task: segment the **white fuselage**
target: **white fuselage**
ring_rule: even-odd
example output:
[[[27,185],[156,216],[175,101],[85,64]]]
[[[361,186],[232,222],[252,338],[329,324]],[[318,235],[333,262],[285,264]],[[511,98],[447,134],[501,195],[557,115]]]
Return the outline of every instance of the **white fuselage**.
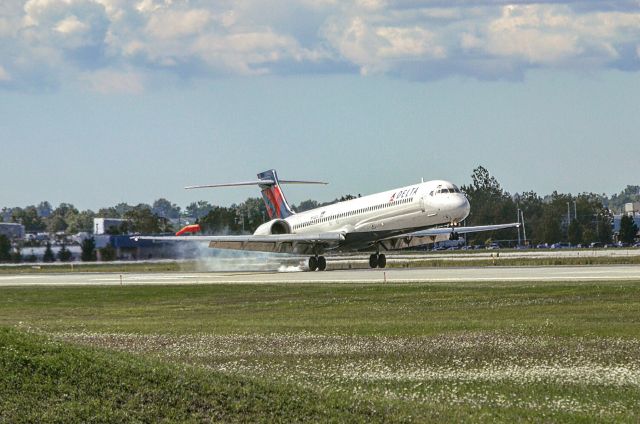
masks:
[[[336,232],[353,233],[376,232],[395,232],[412,229],[419,229],[446,224],[458,224],[468,216],[470,208],[467,198],[453,183],[440,180],[434,180],[383,192],[310,210],[293,215],[285,219],[293,234]]]

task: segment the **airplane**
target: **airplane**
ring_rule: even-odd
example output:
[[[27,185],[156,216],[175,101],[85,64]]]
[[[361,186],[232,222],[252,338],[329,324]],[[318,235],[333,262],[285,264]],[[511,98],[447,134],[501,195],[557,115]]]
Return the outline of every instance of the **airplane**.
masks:
[[[460,225],[470,213],[470,206],[466,195],[456,186],[450,182],[442,180],[432,180],[345,201],[298,213],[293,212],[282,191],[281,184],[328,184],[320,181],[279,180],[276,170],[272,169],[258,174],[258,180],[232,183],[189,186],[184,189],[228,187],[256,185],[260,187],[270,221],[260,225],[252,235],[208,236],[185,236],[181,234],[200,230],[197,225],[183,228],[174,236],[133,236],[135,240],[208,242],[210,248],[310,255],[307,263],[310,271],[325,271],[327,264],[324,254],[351,251],[373,251],[369,259],[370,268],[384,268],[386,264],[386,255],[380,251],[398,250],[451,239],[457,239],[460,234],[520,227],[518,223],[513,223],[465,227]]]

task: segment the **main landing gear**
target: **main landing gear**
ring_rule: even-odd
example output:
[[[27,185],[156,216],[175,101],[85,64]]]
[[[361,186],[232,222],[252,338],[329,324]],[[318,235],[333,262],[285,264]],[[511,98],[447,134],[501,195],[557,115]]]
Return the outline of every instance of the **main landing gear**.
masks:
[[[376,254],[371,254],[369,260],[369,264],[371,268],[385,268],[386,264],[386,256],[383,254],[374,253]]]
[[[324,271],[326,268],[327,263],[326,262],[326,258],[323,256],[311,256],[308,261],[308,266],[310,271],[316,271],[314,270]]]

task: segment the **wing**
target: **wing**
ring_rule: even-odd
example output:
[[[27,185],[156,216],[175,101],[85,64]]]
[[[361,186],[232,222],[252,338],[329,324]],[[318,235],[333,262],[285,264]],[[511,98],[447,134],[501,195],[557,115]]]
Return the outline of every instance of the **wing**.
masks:
[[[386,250],[395,250],[418,246],[448,240],[457,234],[464,234],[478,232],[499,230],[509,228],[516,228],[520,226],[520,223],[510,223],[508,224],[500,224],[480,226],[458,227],[443,227],[426,229],[394,236],[381,240],[380,243]]]
[[[316,234],[289,234],[267,235],[199,236],[135,236],[131,239],[138,240],[148,240],[156,242],[208,242],[210,248],[267,252],[282,253],[295,253],[300,254],[315,253],[316,248],[322,251],[337,248],[345,238],[342,233],[318,233]]]
[[[445,234],[447,235],[452,234],[464,234],[478,232],[499,230],[509,228],[516,228],[520,226],[520,223],[510,223],[506,224],[500,224],[480,226],[458,227],[448,227],[434,228],[413,232],[403,236],[413,236],[420,237]]]

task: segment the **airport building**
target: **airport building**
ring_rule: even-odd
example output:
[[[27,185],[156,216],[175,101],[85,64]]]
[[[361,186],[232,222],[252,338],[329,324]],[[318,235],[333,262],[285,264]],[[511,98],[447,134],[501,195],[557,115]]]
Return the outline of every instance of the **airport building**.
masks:
[[[111,218],[93,218],[93,229],[94,235],[101,235],[113,233],[118,231],[124,224],[130,221],[125,219]]]
[[[613,233],[617,236],[620,230],[622,216],[626,215],[632,217],[637,227],[640,229],[640,202],[634,202],[632,203],[626,203],[624,206],[623,213],[618,215],[614,215],[613,224]]]
[[[101,249],[105,248],[110,245],[115,251],[115,260],[148,260],[193,258],[198,256],[199,248],[194,242],[187,245],[168,242],[156,242],[149,240],[137,240],[130,235],[109,235],[106,234],[94,236],[96,250],[99,261],[103,260]]]
[[[10,239],[23,239],[25,236],[25,229],[24,225],[17,223],[8,223],[2,222],[0,225],[0,234],[4,235]]]
[[[626,203],[624,206],[624,214],[635,216],[640,214],[640,202],[633,202],[631,203]]]

